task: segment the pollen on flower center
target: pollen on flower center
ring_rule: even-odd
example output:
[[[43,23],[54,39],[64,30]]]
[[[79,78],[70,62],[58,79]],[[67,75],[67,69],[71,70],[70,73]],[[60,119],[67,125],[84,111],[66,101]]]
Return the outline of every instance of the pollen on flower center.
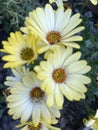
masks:
[[[64,69],[60,68],[57,69],[56,68],[52,74],[52,78],[54,79],[55,83],[63,83],[66,79],[66,75]]]
[[[28,127],[29,130],[41,130],[42,124],[40,122],[37,127],[32,126],[34,125],[29,124]]]
[[[34,98],[38,99],[42,99],[44,96],[44,92],[38,87],[33,88],[30,92],[30,96],[32,99],[36,99]]]
[[[59,32],[54,31],[50,31],[46,36],[47,41],[52,45],[57,43],[60,42],[61,38],[61,36]]]
[[[23,60],[30,60],[34,55],[34,53],[32,49],[30,48],[25,48],[21,50],[20,55]]]

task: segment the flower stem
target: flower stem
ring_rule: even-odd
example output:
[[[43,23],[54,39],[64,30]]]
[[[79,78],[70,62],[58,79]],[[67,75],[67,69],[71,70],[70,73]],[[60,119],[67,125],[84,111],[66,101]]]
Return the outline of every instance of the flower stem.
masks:
[[[84,101],[84,105],[87,111],[87,113],[90,117],[90,115],[94,115],[95,113],[95,111],[90,108],[86,102],[87,101]]]
[[[82,7],[80,11],[81,14],[88,3],[89,0],[85,0],[85,2],[84,2]]]

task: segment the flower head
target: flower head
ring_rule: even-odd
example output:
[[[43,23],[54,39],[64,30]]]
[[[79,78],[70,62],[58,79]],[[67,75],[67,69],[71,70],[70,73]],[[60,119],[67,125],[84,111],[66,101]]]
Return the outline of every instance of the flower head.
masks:
[[[37,38],[33,35],[32,34],[26,35],[22,35],[22,33],[20,32],[18,32],[14,33],[10,33],[10,38],[9,36],[8,41],[5,41],[1,42],[3,43],[3,49],[0,50],[2,51],[7,54],[5,56],[4,55],[2,59],[5,61],[7,61],[7,62],[4,66],[4,68],[8,68],[8,67],[12,68],[28,63],[32,62],[36,59],[38,55],[37,51],[37,47],[36,44],[35,44],[38,38]]]
[[[37,126],[42,118],[44,120],[49,124],[51,124],[53,119],[56,117],[60,117],[60,114],[58,109],[54,106],[50,108],[46,105],[46,97],[47,99],[45,92],[42,91],[40,87],[41,83],[40,82],[37,78],[35,73],[33,72],[28,75],[29,76],[24,77],[22,82],[18,82],[13,85],[15,86],[10,89],[11,95],[8,96],[6,100],[8,101],[8,105],[9,111],[8,110],[9,115],[13,115],[13,119],[17,119],[21,118],[21,122],[23,123],[27,122],[32,116],[32,121],[34,124],[34,126]]]
[[[88,119],[89,120],[85,119],[83,121],[85,125],[86,126],[93,129],[94,130],[98,130],[98,108],[95,115],[96,116],[92,116]]]
[[[30,33],[30,32],[34,33],[39,36],[41,40],[38,43],[39,47],[39,51],[37,52],[41,53],[45,52],[45,51],[54,47],[60,44],[65,46],[69,46],[75,48],[80,48],[80,46],[75,42],[77,41],[81,41],[82,39],[82,37],[77,35],[74,35],[84,29],[84,27],[83,26],[77,27],[81,22],[82,20],[80,18],[80,14],[78,13],[72,16],[71,17],[72,11],[71,9],[67,9],[65,12],[63,7],[59,7],[56,11],[54,10],[53,9],[51,5],[48,4],[44,7],[46,8],[39,8],[39,7],[35,10],[29,13],[29,17],[26,18],[25,25],[27,27],[22,27],[21,30],[25,33]]]
[[[93,5],[97,5],[98,4],[98,0],[90,0]]]
[[[60,47],[56,47],[53,52],[51,50],[46,57],[46,61],[39,62],[41,63],[33,69],[37,72],[37,76],[41,81],[42,79],[41,87],[43,91],[45,91],[48,97],[47,99],[47,103],[50,107],[51,106],[56,102],[56,105],[57,103],[58,107],[62,107],[64,100],[63,94],[67,99],[68,99],[72,101],[74,100],[79,101],[80,99],[84,99],[85,97],[84,93],[88,90],[87,89],[84,85],[90,83],[91,79],[84,75],[84,74],[88,72],[91,68],[92,67],[88,66],[86,61],[84,60],[79,60],[81,56],[81,53],[79,52],[72,54],[72,48],[68,47],[66,50],[64,46],[58,46]]]

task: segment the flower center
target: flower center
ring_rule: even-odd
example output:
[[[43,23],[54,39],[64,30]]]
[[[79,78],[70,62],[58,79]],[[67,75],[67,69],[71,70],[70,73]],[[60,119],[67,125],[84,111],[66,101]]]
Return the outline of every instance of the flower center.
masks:
[[[23,50],[22,48],[20,55],[23,60],[30,60],[34,55],[34,53],[32,49],[30,48],[24,48]]]
[[[55,83],[63,83],[66,79],[66,75],[64,69],[60,68],[57,69],[56,68],[52,74],[53,80],[54,78]]]
[[[29,124],[28,127],[29,130],[41,130],[42,124],[40,122],[37,127],[33,127],[35,126]]]
[[[33,99],[42,99],[44,96],[44,92],[38,87],[33,88],[30,92],[30,97]]]
[[[54,31],[50,31],[46,36],[47,41],[52,45],[57,43],[60,42],[61,38],[61,36],[59,32]]]

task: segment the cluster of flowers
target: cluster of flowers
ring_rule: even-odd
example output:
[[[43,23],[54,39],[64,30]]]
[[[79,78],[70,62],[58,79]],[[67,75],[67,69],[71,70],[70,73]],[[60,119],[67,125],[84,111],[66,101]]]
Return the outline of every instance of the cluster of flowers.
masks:
[[[7,76],[5,83],[5,85],[9,86],[10,94],[6,99],[8,103],[8,107],[9,109],[8,113],[13,116],[13,119],[20,119],[20,123],[21,130],[61,130],[58,128],[51,125],[55,124],[59,121],[56,119],[60,118],[60,114],[59,110],[63,108],[64,96],[71,101],[78,101],[81,99],[85,99],[85,94],[87,90],[85,84],[89,84],[91,82],[90,78],[85,75],[91,68],[85,60],[80,60],[81,52],[79,51],[74,52],[74,48],[78,49],[81,47],[76,43],[82,40],[82,37],[76,34],[85,28],[82,26],[78,26],[82,20],[79,13],[72,16],[72,10],[70,9],[64,10],[64,6],[58,6],[57,10],[54,10],[50,4],[46,4],[44,8],[37,7],[36,9],[30,12],[28,17],[26,17],[25,23],[25,27],[21,27],[21,31],[14,32],[10,33],[10,36],[7,41],[2,41],[3,47],[0,51],[6,54],[1,58],[5,61],[7,61],[4,66],[4,68],[10,68],[14,76]]]

